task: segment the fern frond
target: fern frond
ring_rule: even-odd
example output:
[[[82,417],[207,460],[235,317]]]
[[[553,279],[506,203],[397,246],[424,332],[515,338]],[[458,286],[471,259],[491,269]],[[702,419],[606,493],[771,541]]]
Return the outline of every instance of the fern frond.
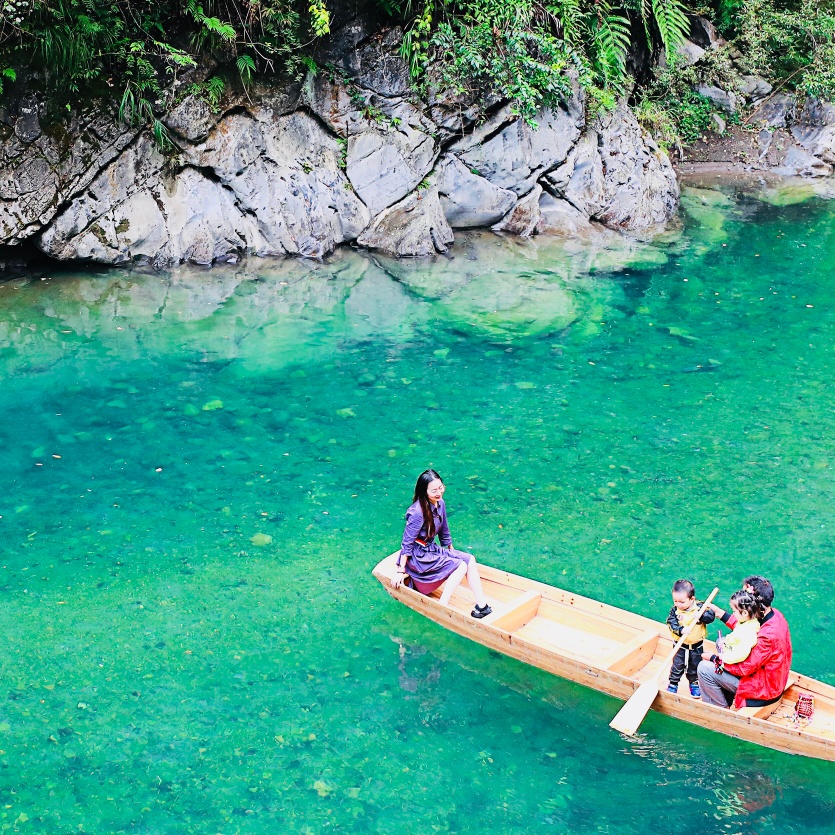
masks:
[[[679,46],[683,43],[689,33],[689,23],[681,0],[652,0],[652,9],[666,53],[668,61],[672,60]]]

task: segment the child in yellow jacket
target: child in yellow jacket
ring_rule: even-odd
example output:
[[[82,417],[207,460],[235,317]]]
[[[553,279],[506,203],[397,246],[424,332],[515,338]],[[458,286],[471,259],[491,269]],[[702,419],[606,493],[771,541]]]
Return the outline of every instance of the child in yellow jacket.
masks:
[[[681,679],[686,671],[691,697],[700,698],[701,694],[698,682],[697,668],[702,658],[703,642],[707,632],[706,625],[715,620],[715,612],[709,608],[701,616],[698,623],[690,630],[682,646],[675,655],[670,673],[668,691],[676,694]],[[701,605],[696,599],[694,585],[690,580],[680,579],[675,582],[672,591],[673,605],[667,619],[667,623],[674,637],[678,640],[693,622]]]

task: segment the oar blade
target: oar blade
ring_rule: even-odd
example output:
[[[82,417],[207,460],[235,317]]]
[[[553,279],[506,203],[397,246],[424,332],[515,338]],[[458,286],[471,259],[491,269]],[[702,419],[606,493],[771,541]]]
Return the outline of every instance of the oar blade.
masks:
[[[658,694],[659,686],[657,677],[641,684],[610,723],[610,727],[628,736],[634,736]]]

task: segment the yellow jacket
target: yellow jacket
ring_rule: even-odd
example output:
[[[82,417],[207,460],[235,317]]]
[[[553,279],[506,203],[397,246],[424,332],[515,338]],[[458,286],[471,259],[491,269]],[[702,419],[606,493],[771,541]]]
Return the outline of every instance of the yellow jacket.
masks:
[[[721,656],[723,664],[735,664],[744,661],[749,655],[756,643],[761,624],[756,618],[737,624],[733,630],[724,639],[724,644]]]
[[[700,607],[700,602],[694,599],[692,605],[686,610],[680,610],[673,606],[666,621],[673,636],[678,639],[693,621]],[[703,614],[699,622],[690,632],[682,645],[688,648],[703,641],[707,633],[706,625],[712,622],[715,618],[715,614],[712,609],[707,609]]]

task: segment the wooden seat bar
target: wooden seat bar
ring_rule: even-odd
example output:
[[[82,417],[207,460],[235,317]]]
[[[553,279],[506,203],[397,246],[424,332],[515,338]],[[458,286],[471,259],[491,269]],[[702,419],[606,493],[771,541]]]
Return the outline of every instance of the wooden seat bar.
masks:
[[[509,632],[519,629],[536,616],[541,600],[541,592],[531,590],[515,598],[503,606],[499,607],[490,615],[482,619],[482,624],[491,626]]]

